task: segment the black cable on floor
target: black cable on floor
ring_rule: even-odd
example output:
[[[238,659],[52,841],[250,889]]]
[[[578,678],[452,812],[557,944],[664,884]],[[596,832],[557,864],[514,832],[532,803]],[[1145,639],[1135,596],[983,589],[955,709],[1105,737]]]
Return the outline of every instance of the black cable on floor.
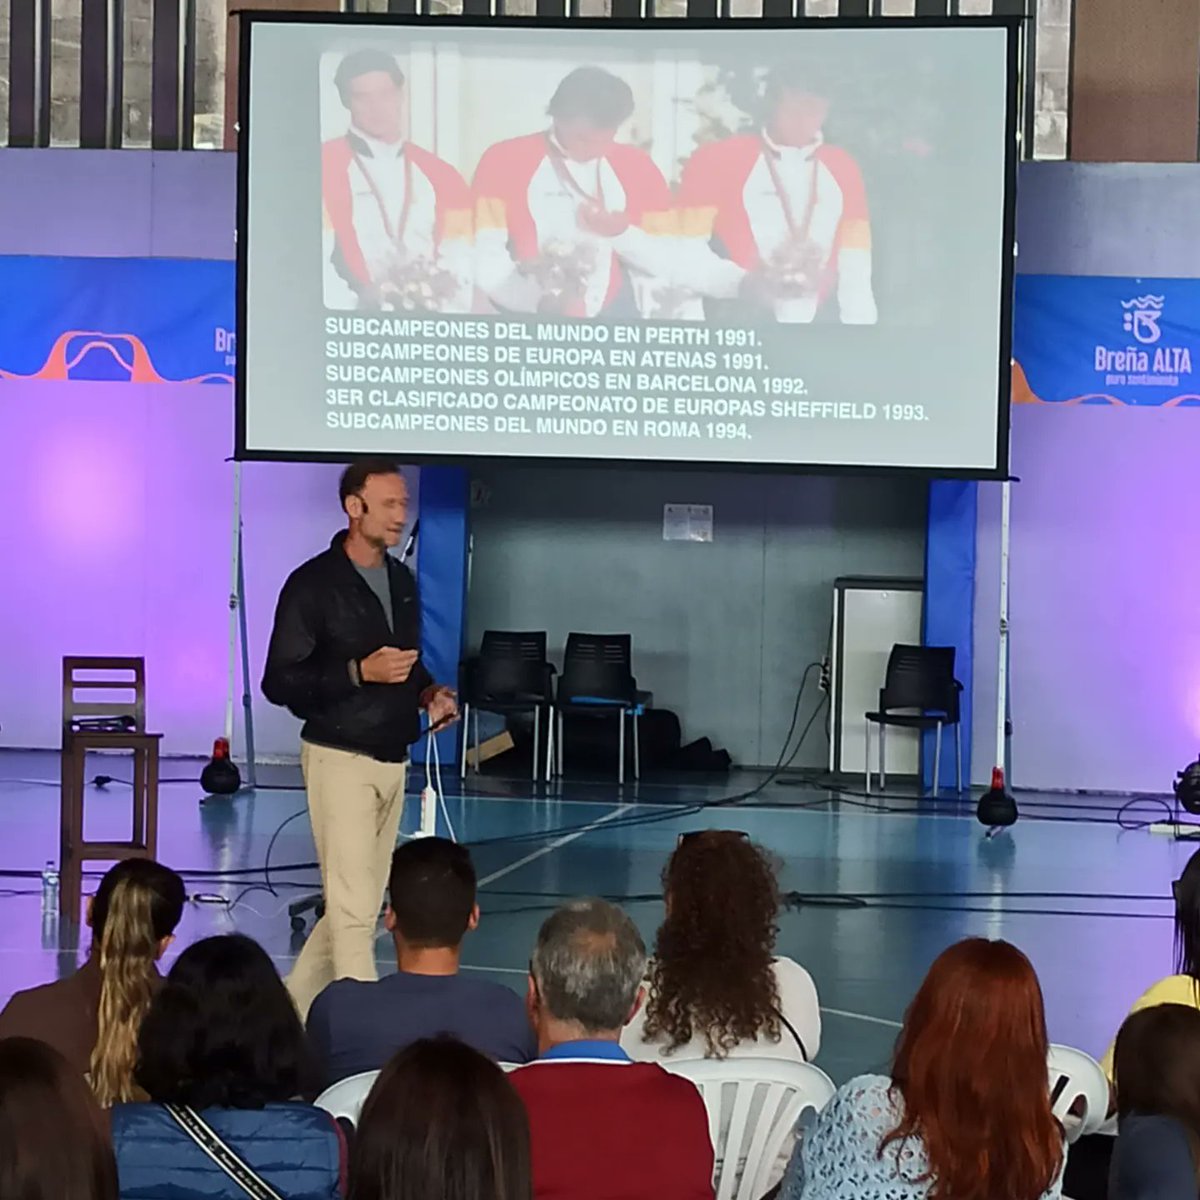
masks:
[[[1160,805],[1166,814],[1166,822],[1175,825],[1183,825],[1178,819],[1178,814],[1164,798],[1155,796],[1135,796],[1118,808],[1115,819],[1120,829],[1128,831],[1143,831],[1163,822],[1157,819],[1132,821],[1124,815],[1136,804],[1150,803]],[[1200,824],[1195,829],[1200,833]]]
[[[473,849],[495,845],[523,845],[607,830],[625,830],[696,816],[710,809],[739,807],[813,810],[832,805],[846,805],[874,813],[894,815],[922,815],[920,805],[930,803],[930,798],[892,793],[859,791],[822,779],[778,779],[796,759],[819,715],[826,710],[829,698],[824,692],[807,721],[794,748],[789,749],[797,725],[805,691],[813,670],[820,671],[821,663],[809,663],[802,674],[785,739],[776,763],[756,785],[734,795],[684,804],[667,804],[653,812],[634,812],[607,820],[597,820],[464,842]],[[272,873],[319,869],[316,862],[271,865],[271,854],[285,828],[308,813],[303,807],[284,819],[272,833],[261,868],[191,869],[178,872],[185,877],[230,882],[263,874],[263,883],[250,885],[247,890],[263,889],[278,898]],[[819,797],[798,804],[760,805],[752,802],[775,782],[821,792]],[[1115,820],[1122,830],[1142,830],[1157,822],[1128,823],[1123,815],[1137,803],[1160,803],[1174,820],[1169,804],[1159,796],[1140,796],[1131,798],[1116,811]],[[1070,805],[1049,801],[1019,800],[1022,809],[1083,808],[1088,811],[1108,812],[1106,805]],[[1066,823],[1109,823],[1091,818],[1039,814],[1026,819]],[[296,791],[300,789],[286,785],[257,785],[254,790]],[[0,877],[37,878],[41,872],[0,872]],[[0,780],[6,782],[58,786],[55,780]],[[110,782],[130,782],[101,774],[92,781],[98,787]],[[287,881],[279,886],[315,886]],[[189,779],[167,779],[159,782],[196,782]],[[887,805],[886,801],[903,804],[901,808]],[[631,800],[631,808],[646,807]],[[970,801],[954,798],[965,807]]]

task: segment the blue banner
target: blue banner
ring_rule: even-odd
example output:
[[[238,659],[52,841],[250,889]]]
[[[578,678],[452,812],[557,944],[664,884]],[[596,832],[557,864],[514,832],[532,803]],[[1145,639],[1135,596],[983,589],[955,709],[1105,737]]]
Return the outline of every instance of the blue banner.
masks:
[[[1021,275],[1015,282],[1013,397],[1015,403],[1077,403],[1150,406],[1194,406],[1200,400],[1200,286],[1199,280]]]
[[[233,378],[235,345],[235,270],[232,262],[160,259],[0,257],[0,294],[6,298],[0,309],[0,379],[205,383],[230,384]]]
[[[978,484],[972,481],[932,480],[929,485],[926,554],[923,645],[955,647],[955,677],[961,685],[959,729],[944,731],[939,768],[939,788],[947,788],[955,778],[955,737],[961,749],[961,775],[968,787],[971,779],[971,749],[976,555]],[[936,736],[928,731],[922,738],[921,772],[924,789],[932,786]]]
[[[469,476],[465,468],[428,466],[421,469],[419,494],[421,533],[418,563],[422,600],[422,659],[437,682],[456,687],[465,641],[469,504]],[[454,726],[437,735],[439,758],[446,764],[457,762],[458,740],[461,732],[463,753],[466,748],[466,731]],[[412,747],[413,761],[424,762],[426,745],[423,739]]]

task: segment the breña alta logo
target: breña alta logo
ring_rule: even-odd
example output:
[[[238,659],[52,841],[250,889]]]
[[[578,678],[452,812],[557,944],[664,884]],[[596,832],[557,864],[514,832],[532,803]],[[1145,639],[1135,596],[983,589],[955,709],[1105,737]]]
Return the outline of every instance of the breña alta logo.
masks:
[[[1104,375],[1104,384],[1108,386],[1127,386],[1176,387],[1180,385],[1180,377],[1190,375],[1192,371],[1191,351],[1187,346],[1163,344],[1164,328],[1165,295],[1145,294],[1120,302],[1122,317],[1121,328],[1130,340],[1122,347],[1097,344],[1094,348],[1094,371]]]
[[[1150,345],[1158,342],[1162,335],[1158,322],[1162,316],[1165,297],[1148,294],[1137,298],[1122,302],[1124,331],[1132,334],[1137,341],[1143,344]]]

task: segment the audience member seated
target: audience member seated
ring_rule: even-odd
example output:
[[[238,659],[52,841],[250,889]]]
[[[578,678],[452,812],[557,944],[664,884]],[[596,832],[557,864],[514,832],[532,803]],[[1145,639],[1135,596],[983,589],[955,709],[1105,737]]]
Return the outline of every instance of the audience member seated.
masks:
[[[312,1091],[314,1077],[304,1033],[290,997],[265,951],[246,936],[232,935],[205,939],[189,947],[174,964],[142,1024],[135,1078],[152,1102],[116,1105],[110,1116],[123,1200],[247,1200],[244,1188],[215,1160],[223,1155],[212,1136],[223,1142],[234,1157],[233,1171],[254,1173],[287,1200],[333,1200],[344,1192],[345,1142],[331,1115],[296,1099]]]
[[[394,851],[389,881],[390,902],[384,921],[394,940],[398,971],[377,981],[338,980],[321,991],[310,1008],[307,1029],[327,1085],[362,1071],[379,1069],[399,1050],[417,1039],[449,1034],[500,1062],[524,1063],[536,1055],[536,1045],[521,998],[502,984],[459,974],[462,940],[479,923],[474,865],[466,848],[446,839],[431,837],[411,840]]]
[[[702,1058],[770,1057],[809,1062],[820,1047],[821,1021],[816,989],[808,972],[792,959],[774,955],[780,899],[775,865],[766,850],[751,843],[742,831],[705,830],[682,835],[662,874],[666,914],[658,932],[654,958],[650,961],[648,998],[622,1034],[622,1045],[633,1059],[665,1061]],[[780,1181],[795,1143],[786,1140],[770,1180],[772,1186]]]
[[[1061,1196],[1061,1175],[1065,1152],[1062,1131],[1051,1112],[1047,1070],[1047,1039],[1040,986],[1029,960],[1010,943],[973,938],[952,945],[936,959],[908,1010],[899,1038],[891,1078],[865,1074],[844,1085],[798,1142],[783,1183],[782,1200],[1032,1200]]]
[[[487,1057],[453,1038],[416,1040],[391,1060],[374,1085],[360,1117],[351,1158],[350,1200],[532,1200],[529,1127],[524,1106],[500,1068]]]
[[[820,1047],[821,1023],[816,989],[808,972],[793,960],[773,953],[780,900],[775,866],[768,853],[737,831],[709,830],[683,835],[662,874],[667,915],[658,931],[646,1002],[622,1034],[621,1044],[631,1057],[641,1060],[746,1057],[775,1057],[811,1062]]]
[[[1180,1004],[1200,1009],[1200,849],[1189,858],[1180,878],[1174,884],[1174,973],[1157,981],[1137,999],[1130,1010],[1131,1014],[1161,1004]],[[1114,1077],[1113,1063],[1115,1043],[1107,1052],[1101,1063],[1111,1081]]]
[[[1166,1004],[1138,1011],[1126,1020],[1116,1038],[1115,1061],[1120,1134],[1114,1140],[1108,1197],[1112,1200],[1196,1200],[1200,1169],[1200,1011],[1190,1005]]]
[[[138,1097],[132,1079],[139,1026],[161,981],[156,965],[171,943],[186,900],[185,886],[177,873],[148,859],[128,859],[109,869],[88,905],[87,920],[92,930],[92,948],[85,965],[68,978],[15,994],[0,1014],[0,1037],[27,1036],[52,1044],[79,1072],[88,1074],[99,1102],[104,1106]]]
[[[0,1196],[7,1200],[118,1200],[117,1174],[103,1114],[77,1067],[44,1041],[14,1037],[0,1040]]]
[[[1131,1015],[1165,1004],[1176,1004],[1200,1009],[1200,850],[1192,855],[1174,886],[1174,966],[1176,973],[1161,979],[1144,992],[1133,1004]],[[1113,1172],[1112,1159],[1117,1140],[1105,1133],[1083,1136],[1073,1145],[1064,1180],[1064,1190],[1075,1200],[1105,1200],[1110,1189]],[[1111,1083],[1115,1079],[1114,1061],[1115,1041],[1100,1061]]]
[[[651,1063],[633,1063],[620,1046],[621,1031],[639,1005],[646,958],[644,943],[630,918],[616,906],[600,899],[583,899],[564,905],[542,925],[532,957],[527,1001],[541,1057],[509,1075],[529,1114],[535,1195],[540,1200],[711,1200],[714,1159],[703,1101],[693,1084]]]

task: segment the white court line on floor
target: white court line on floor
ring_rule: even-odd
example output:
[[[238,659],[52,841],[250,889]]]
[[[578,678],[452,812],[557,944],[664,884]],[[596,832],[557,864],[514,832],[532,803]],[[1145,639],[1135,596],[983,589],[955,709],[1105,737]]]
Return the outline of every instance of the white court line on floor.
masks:
[[[601,827],[637,806],[623,803],[607,814],[576,831],[558,838],[548,844],[480,879],[477,884],[481,888],[562,847]],[[892,1028],[901,1028],[901,1022],[875,1016],[822,1006],[821,1011],[830,1015],[859,1020]],[[469,966],[464,964],[463,969],[496,973],[526,975],[526,969],[489,966]]]
[[[830,818],[882,816],[924,820],[932,818],[975,822],[977,818],[973,807],[965,800],[962,812],[934,810],[875,808],[871,802],[855,798],[842,801],[848,808],[836,809],[830,807],[838,802],[836,798],[822,799],[797,804],[761,802],[740,809],[744,812],[771,815],[801,815]],[[510,804],[543,804],[547,803],[595,806],[603,802],[582,797],[553,795],[541,796],[508,795],[504,796],[465,792],[458,795],[447,796],[448,800],[467,801],[483,801]],[[678,815],[680,819],[696,817],[709,809],[726,812],[738,809],[739,805],[726,803],[727,797],[717,797],[710,800],[697,799],[676,804],[644,800],[630,802],[630,807],[659,808],[663,810],[674,807],[681,809]],[[906,798],[892,797],[890,803],[903,803]],[[911,796],[907,801],[915,805],[919,799]],[[1036,816],[1028,816],[1029,821],[1039,820]]]
[[[902,1028],[902,1022],[860,1013],[823,1006],[821,1006],[821,1012],[830,1015],[863,1021],[897,1029]]]
[[[526,865],[543,857],[599,828],[636,807],[635,804],[622,803],[608,813],[569,834],[560,836],[539,849],[479,879],[477,885],[481,888],[504,877]]]
[[[637,805],[622,803],[608,813],[569,834],[563,835],[534,851],[479,879],[476,886],[480,889],[580,838],[633,809]],[[391,939],[391,934],[381,928],[376,931],[375,939],[376,943]],[[472,968],[483,970],[507,970],[503,968]]]
[[[859,1020],[892,1028],[902,1028],[902,1023],[898,1021],[850,1011],[821,1006],[820,1012],[827,1014],[846,1018]],[[462,964],[461,970],[493,973],[512,974],[524,976],[528,974],[527,969],[492,966]]]

